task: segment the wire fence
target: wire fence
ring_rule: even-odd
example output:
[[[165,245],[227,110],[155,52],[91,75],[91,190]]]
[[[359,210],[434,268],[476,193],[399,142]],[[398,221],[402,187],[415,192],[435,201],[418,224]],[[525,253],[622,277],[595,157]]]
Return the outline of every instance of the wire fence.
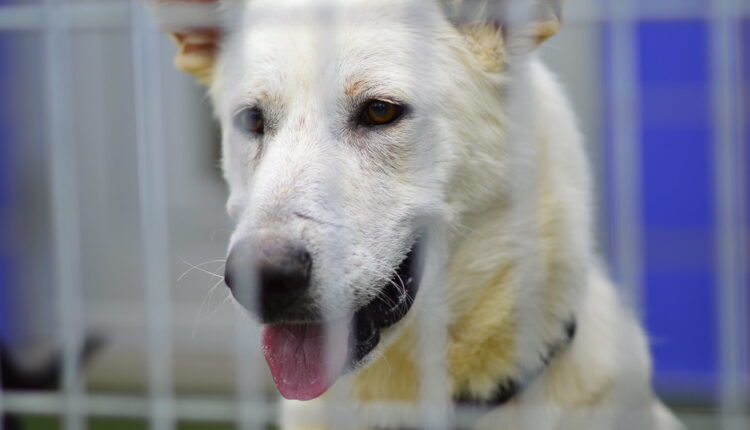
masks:
[[[30,206],[32,225],[50,224],[41,234],[19,233],[18,239],[32,238],[47,247],[46,269],[30,278],[41,286],[21,296],[22,320],[36,332],[20,334],[60,349],[60,389],[42,392],[0,389],[0,414],[59,417],[62,429],[83,430],[92,418],[145,419],[150,429],[167,430],[186,422],[229,423],[245,430],[278,424],[278,403],[269,391],[260,352],[254,340],[258,329],[221,302],[208,317],[200,315],[220,282],[228,224],[221,213],[224,197],[216,167],[215,133],[199,88],[186,77],[178,77],[169,63],[174,51],[159,25],[173,28],[218,22],[211,5],[199,4],[156,17],[141,1],[0,1],[0,35],[23,49],[3,51],[0,62],[16,63],[17,92],[35,95],[30,102],[9,98],[20,106],[24,128],[33,123],[30,113],[40,113],[43,131],[23,130],[37,142],[34,149],[16,149],[17,140],[7,139],[14,153],[25,153],[16,171],[34,172],[49,182],[30,189],[38,202]],[[712,176],[715,217],[716,317],[717,403],[707,401],[706,428],[748,429],[750,400],[748,308],[747,119],[749,75],[746,68],[750,22],[750,2],[737,0],[637,2],[594,0],[570,2],[564,26],[586,30],[586,36],[608,34],[597,42],[601,50],[593,53],[610,73],[609,84],[594,89],[611,103],[600,120],[609,124],[610,147],[604,149],[606,139],[592,143],[594,160],[611,170],[610,220],[600,220],[610,235],[611,263],[628,301],[645,321],[651,308],[645,302],[643,147],[639,144],[645,127],[641,86],[641,22],[706,22],[710,72]],[[427,428],[447,428],[449,417],[459,423],[474,423],[479,410],[436,411],[427,400],[422,406]],[[87,337],[92,331],[110,335],[102,358],[86,373],[81,365]],[[444,380],[431,370],[423,378],[426,397],[437,395]],[[333,417],[347,417],[346,398],[326,412]],[[439,340],[441,327],[423,323],[423,336]],[[102,125],[117,122],[120,137],[105,145],[98,141],[119,133]],[[22,289],[22,283],[9,275],[6,290]],[[11,261],[18,258],[24,247],[11,242]],[[126,141],[135,142],[133,151],[114,146]],[[34,302],[47,292],[53,297],[40,300],[55,309]],[[178,282],[188,270],[187,286]],[[184,143],[186,155],[174,156]],[[103,179],[127,172],[117,181]],[[93,89],[88,93],[79,89],[89,83]],[[440,342],[424,348],[441,350]],[[130,197],[117,197],[118,190]]]

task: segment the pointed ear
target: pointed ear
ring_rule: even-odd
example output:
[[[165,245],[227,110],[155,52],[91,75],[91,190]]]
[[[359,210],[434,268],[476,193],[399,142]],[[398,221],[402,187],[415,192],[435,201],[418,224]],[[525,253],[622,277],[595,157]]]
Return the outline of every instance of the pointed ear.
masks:
[[[145,0],[152,11],[160,27],[172,37],[179,49],[174,61],[177,68],[197,77],[202,84],[209,84],[212,78],[214,65],[218,51],[221,34],[219,23],[219,10],[220,0]]]
[[[179,69],[193,75],[203,84],[207,85],[212,81],[214,66],[219,46],[220,32],[215,29],[195,29],[193,30],[186,30],[169,34],[176,43],[178,47],[178,52],[174,60],[175,66]]]
[[[562,23],[562,11],[565,0],[445,0],[448,16],[466,40],[468,48],[476,55],[485,70],[494,71],[501,69],[507,56],[530,52],[557,33]]]
[[[509,29],[508,34],[510,44],[519,47],[525,46],[527,51],[534,49],[553,36],[559,31],[562,25],[562,11],[564,6],[565,0],[531,0],[527,2],[535,4],[525,11],[521,11],[517,19],[519,25],[508,24]]]

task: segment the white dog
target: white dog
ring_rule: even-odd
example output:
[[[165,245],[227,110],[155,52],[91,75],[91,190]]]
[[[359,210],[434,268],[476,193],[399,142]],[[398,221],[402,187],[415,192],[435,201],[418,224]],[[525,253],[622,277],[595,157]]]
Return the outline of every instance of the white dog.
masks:
[[[227,264],[227,282],[238,301],[263,323],[263,349],[277,388],[286,399],[282,419],[283,429],[467,427],[486,429],[678,429],[682,427],[651,393],[649,349],[642,330],[602,271],[592,250],[590,176],[575,118],[556,80],[534,56],[534,48],[559,29],[562,0],[525,1],[412,0],[254,0],[226,5],[225,31],[188,31],[175,35],[181,49],[177,64],[210,85],[210,93],[223,135],[223,170],[231,192],[227,209],[236,223]],[[468,406],[474,413],[453,415],[454,406]]]

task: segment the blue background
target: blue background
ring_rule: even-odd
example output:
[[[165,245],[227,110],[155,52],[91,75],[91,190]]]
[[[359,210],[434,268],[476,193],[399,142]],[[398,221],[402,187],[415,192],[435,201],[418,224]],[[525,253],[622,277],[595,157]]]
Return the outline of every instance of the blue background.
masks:
[[[718,328],[715,242],[716,216],[714,201],[713,117],[712,109],[710,25],[702,20],[667,21],[641,21],[637,26],[637,47],[641,167],[640,180],[643,270],[644,316],[653,351],[656,383],[658,390],[672,397],[708,400],[714,399],[718,389]],[[746,113],[749,105],[750,59],[746,54],[741,60],[743,87],[738,89]],[[742,46],[750,48],[750,25],[745,21],[742,26]],[[607,195],[609,214],[614,210],[614,189],[610,176]],[[612,163],[611,123],[606,123],[605,135],[610,137],[607,163]],[[611,70],[603,66],[603,74],[608,86],[612,84]],[[611,106],[610,92],[604,91],[604,106]],[[604,43],[603,64],[608,64],[608,44]],[[609,215],[607,228],[612,228],[613,217]],[[745,129],[744,142],[750,141],[750,136]]]

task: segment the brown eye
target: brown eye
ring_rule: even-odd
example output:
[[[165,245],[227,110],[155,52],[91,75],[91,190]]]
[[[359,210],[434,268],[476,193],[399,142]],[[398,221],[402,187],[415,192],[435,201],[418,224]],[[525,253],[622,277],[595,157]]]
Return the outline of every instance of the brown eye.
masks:
[[[235,115],[234,122],[235,127],[244,133],[261,134],[264,132],[264,121],[262,111],[256,108],[246,108]]]
[[[365,125],[384,125],[392,123],[401,117],[404,110],[402,106],[382,100],[371,100],[366,104],[363,112],[362,121]]]

